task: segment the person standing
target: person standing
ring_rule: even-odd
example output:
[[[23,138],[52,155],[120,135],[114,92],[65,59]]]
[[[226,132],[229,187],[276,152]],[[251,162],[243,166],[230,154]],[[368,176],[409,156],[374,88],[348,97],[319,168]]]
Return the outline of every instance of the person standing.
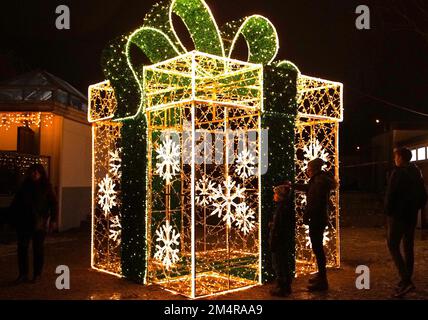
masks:
[[[324,232],[328,222],[328,212],[330,192],[337,187],[337,183],[332,175],[322,170],[324,163],[323,159],[317,158],[308,163],[307,172],[310,179],[308,184],[294,184],[295,189],[306,193],[306,206],[304,212],[303,223],[309,226],[309,234],[313,251],[317,262],[318,272],[314,277],[309,280],[308,291],[323,291],[328,290],[328,282],[326,268],[326,258],[323,245]]]
[[[400,276],[400,280],[393,294],[394,297],[401,297],[415,289],[412,279],[414,267],[414,238],[417,221],[418,211],[426,206],[427,196],[422,174],[418,167],[410,162],[412,157],[411,151],[407,148],[399,148],[394,150],[394,157],[395,167],[389,179],[385,197],[385,212],[387,216],[387,242],[389,251]],[[401,253],[400,248],[401,243],[403,243],[404,258]]]
[[[294,275],[294,270],[292,263],[292,258],[294,255],[294,247],[293,243],[294,233],[294,222],[295,216],[293,203],[294,199],[292,192],[290,191],[291,185],[287,182],[286,184],[278,186],[274,188],[274,201],[276,204],[276,208],[272,220],[269,224],[269,242],[272,258],[272,264],[276,278],[276,288],[270,291],[270,294],[274,296],[284,297],[290,295],[292,291],[291,287]]]
[[[28,170],[23,183],[17,192],[11,205],[11,212],[13,216],[13,223],[16,229],[17,235],[17,246],[19,275],[15,282],[16,284],[28,281],[29,268],[28,253],[29,245],[32,240],[33,252],[33,282],[39,281],[42,273],[44,262],[44,241],[47,229],[50,231],[56,229],[57,213],[57,200],[47,176],[46,172],[43,166],[39,164],[33,164]]]

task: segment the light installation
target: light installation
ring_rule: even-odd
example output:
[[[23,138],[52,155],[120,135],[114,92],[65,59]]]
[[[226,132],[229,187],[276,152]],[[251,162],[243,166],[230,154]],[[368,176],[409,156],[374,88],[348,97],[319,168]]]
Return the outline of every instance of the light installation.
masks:
[[[91,264],[93,268],[119,276],[121,276],[121,252],[120,248],[121,240],[121,202],[120,198],[121,184],[121,174],[120,123],[101,120],[92,124],[92,143],[93,149],[92,172],[92,188],[93,192],[92,205],[92,239]]]
[[[304,171],[305,164],[318,155],[326,160],[326,169],[338,174],[337,128],[342,116],[342,85],[302,75],[293,64],[286,61],[274,62],[279,46],[277,33],[271,22],[262,16],[254,15],[218,28],[209,8],[203,0],[172,0],[156,4],[146,17],[141,28],[112,42],[103,53],[103,68],[108,80],[89,87],[89,101],[88,120],[93,124],[93,189],[92,268],[146,284],[155,283],[170,291],[194,298],[198,298],[240,290],[263,283],[271,277],[267,245],[267,223],[272,213],[272,187],[284,179],[307,181]],[[304,195],[296,193],[296,224],[296,237],[289,240],[296,243],[296,253],[290,258],[296,261],[296,274],[312,272],[315,266],[307,239],[306,229],[301,220]],[[332,193],[331,222],[325,238],[330,266],[339,266],[338,190]],[[171,24],[173,13],[183,20],[197,49],[188,53]],[[240,35],[246,40],[250,54],[247,62],[232,59],[234,46]],[[130,53],[132,46],[137,46],[153,64],[142,66],[134,63]],[[262,130],[269,130],[269,150],[263,150]],[[269,163],[262,163],[265,157],[269,158]]]
[[[298,86],[298,114],[295,131],[296,135],[295,141],[296,145],[296,183],[306,183],[310,180],[306,173],[308,162],[316,158],[321,158],[325,163],[323,170],[330,172],[339,182],[339,140],[339,124],[343,119],[343,85],[340,83],[307,76],[300,75],[297,82]],[[301,192],[296,192],[296,262],[297,272],[304,274],[316,272],[316,263],[309,237],[308,226],[303,224],[303,214],[306,203],[306,195]],[[340,267],[339,203],[339,186],[331,194],[328,209],[329,218],[327,227],[324,233],[324,245],[328,267]]]
[[[24,126],[28,127],[32,126],[41,127],[48,127],[52,125],[53,119],[53,114],[49,113],[41,112],[0,112],[0,129],[9,130],[11,126]]]
[[[259,189],[260,177],[255,170],[250,174],[236,163],[239,149],[233,146],[239,141],[236,133],[247,134],[254,131],[255,139],[246,143],[246,151],[253,151],[252,162],[258,165],[258,141],[262,100],[262,69],[260,65],[246,63],[194,51],[144,69],[144,82],[145,110],[148,127],[147,225],[153,227],[147,231],[147,257],[148,269],[147,282],[158,283],[171,290],[192,297],[199,297],[258,284],[260,275],[259,268],[260,258],[259,221],[260,208]],[[214,159],[214,151],[224,151],[221,159]],[[246,277],[238,276],[245,273]]]

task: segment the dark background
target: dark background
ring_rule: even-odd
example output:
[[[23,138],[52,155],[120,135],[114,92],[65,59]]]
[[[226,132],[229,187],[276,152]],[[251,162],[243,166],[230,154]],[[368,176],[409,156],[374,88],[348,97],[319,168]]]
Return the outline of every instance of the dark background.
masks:
[[[342,126],[341,151],[348,155],[358,152],[364,152],[372,136],[386,130],[392,121],[427,122],[428,117],[403,110],[403,107],[428,114],[428,0],[393,1],[311,0],[292,1],[288,0],[269,0],[261,1],[239,0],[206,0],[220,26],[229,21],[253,14],[261,14],[270,19],[276,27],[280,38],[280,49],[277,59],[287,59],[297,64],[302,73],[345,83],[345,120]],[[1,32],[0,51],[0,81],[30,70],[43,69],[67,81],[86,94],[88,85],[104,80],[99,63],[102,49],[108,41],[119,35],[130,32],[141,25],[145,14],[156,1],[148,0],[109,1],[105,0],[71,1],[59,1],[47,0],[41,1],[15,0],[2,3],[0,28]],[[61,4],[69,5],[71,15],[71,30],[57,30],[55,26],[55,8]],[[371,11],[371,29],[359,31],[355,28],[356,7],[361,4],[368,5]],[[190,38],[177,18],[177,27],[183,35],[187,49],[192,50]],[[241,52],[234,58],[246,58],[245,46],[241,44]]]

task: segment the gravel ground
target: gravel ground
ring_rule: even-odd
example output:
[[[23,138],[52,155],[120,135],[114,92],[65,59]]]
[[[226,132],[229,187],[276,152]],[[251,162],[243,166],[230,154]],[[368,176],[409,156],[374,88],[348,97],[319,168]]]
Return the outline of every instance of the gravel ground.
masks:
[[[186,299],[181,296],[172,294],[155,285],[149,286],[143,286],[106,274],[90,270],[90,235],[88,229],[81,229],[51,236],[47,239],[46,248],[46,264],[44,276],[41,281],[35,284],[28,283],[14,286],[11,281],[17,276],[16,249],[14,244],[0,245],[0,299],[47,299],[100,300],[119,299],[132,300],[136,299],[175,300]],[[313,294],[306,291],[307,276],[297,278],[293,285],[293,294],[286,299],[305,300],[309,299],[322,300],[382,300],[390,298],[394,285],[398,280],[386,247],[384,230],[380,228],[343,228],[342,233],[342,265],[340,269],[329,271],[330,290],[326,293]],[[418,230],[416,238],[416,260],[414,281],[417,289],[407,295],[405,299],[428,299],[428,231],[422,231]],[[256,300],[268,300],[272,299],[269,293],[272,285],[268,284],[246,290],[219,296],[214,299],[243,300],[247,299]],[[70,290],[57,290],[55,286],[55,267],[60,264],[70,266]],[[358,290],[355,286],[356,275],[355,271],[356,265],[366,265],[370,268],[371,284],[370,290]]]

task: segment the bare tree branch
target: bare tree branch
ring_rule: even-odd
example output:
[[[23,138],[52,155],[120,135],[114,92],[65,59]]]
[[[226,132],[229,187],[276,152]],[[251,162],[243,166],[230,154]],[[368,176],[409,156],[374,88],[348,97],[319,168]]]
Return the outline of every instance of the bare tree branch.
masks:
[[[409,0],[405,2],[401,1],[391,1],[388,5],[388,7],[383,7],[383,12],[387,14],[387,16],[382,17],[385,22],[387,17],[392,18],[393,22],[387,23],[392,26],[391,31],[405,31],[414,33],[418,35],[428,44],[428,24],[425,22],[428,21],[428,1],[424,0]]]

